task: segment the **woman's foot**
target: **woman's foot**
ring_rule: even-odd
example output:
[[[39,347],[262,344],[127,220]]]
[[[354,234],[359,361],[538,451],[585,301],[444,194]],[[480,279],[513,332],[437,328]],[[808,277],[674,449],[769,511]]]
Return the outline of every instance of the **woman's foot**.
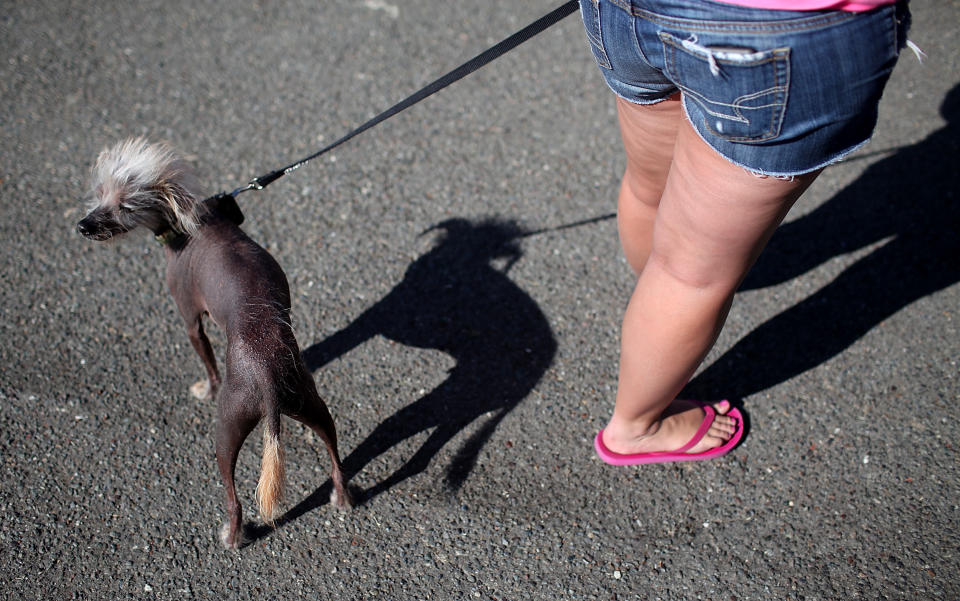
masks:
[[[626,455],[631,454],[675,451],[683,447],[691,441],[697,433],[706,414],[699,404],[691,401],[675,400],[666,409],[660,419],[643,431],[639,430],[635,424],[614,417],[602,433],[602,442],[612,452]],[[734,435],[738,427],[737,420],[726,415],[731,409],[730,401],[721,401],[711,405],[717,414],[705,435],[692,447],[684,451],[689,454],[698,454],[723,445]]]

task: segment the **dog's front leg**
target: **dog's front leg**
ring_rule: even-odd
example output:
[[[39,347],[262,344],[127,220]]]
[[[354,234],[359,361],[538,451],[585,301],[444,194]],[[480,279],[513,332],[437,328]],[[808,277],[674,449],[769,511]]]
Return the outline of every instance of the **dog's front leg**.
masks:
[[[194,318],[187,321],[187,329],[189,338],[193,347],[201,359],[207,372],[207,382],[201,381],[191,386],[191,393],[198,399],[214,398],[219,388],[221,381],[212,347],[204,331],[202,321],[202,314],[198,314]]]

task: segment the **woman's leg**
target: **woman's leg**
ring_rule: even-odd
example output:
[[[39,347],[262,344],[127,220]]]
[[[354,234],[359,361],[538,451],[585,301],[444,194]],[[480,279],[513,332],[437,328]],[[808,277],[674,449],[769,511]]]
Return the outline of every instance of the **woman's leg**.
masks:
[[[817,172],[788,180],[758,177],[732,164],[705,145],[684,117],[678,118],[676,140],[660,202],[655,211],[649,257],[642,263],[640,275],[626,312],[622,329],[620,372],[615,412],[604,432],[604,442],[613,452],[628,453],[675,450],[690,440],[702,421],[702,409],[678,402],[670,406],[715,341],[726,318],[736,288],[790,207],[816,176]],[[719,414],[704,440],[688,451],[695,454],[724,443],[735,430],[734,420]],[[630,149],[643,144],[648,132],[629,126],[622,131],[630,165],[642,165],[643,157],[630,158]],[[621,103],[621,124],[647,118],[650,108]],[[636,254],[630,262],[642,258],[643,233],[638,240],[626,239],[623,247]],[[621,224],[622,238],[643,230],[638,217],[632,215],[625,229]],[[718,413],[724,414],[730,407],[717,404]]]
[[[676,94],[666,100],[650,105],[636,105],[617,97],[618,115],[626,157],[626,166],[619,193],[617,217],[621,245],[627,260],[634,272],[639,276],[648,258],[652,244],[653,226],[672,161],[678,126],[683,118],[680,96]]]

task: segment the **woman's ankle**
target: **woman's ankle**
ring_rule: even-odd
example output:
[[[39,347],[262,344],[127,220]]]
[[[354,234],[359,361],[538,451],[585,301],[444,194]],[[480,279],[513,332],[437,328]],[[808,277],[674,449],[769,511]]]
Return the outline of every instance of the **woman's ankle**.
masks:
[[[630,419],[619,416],[615,413],[604,430],[604,438],[611,443],[631,444],[654,436],[659,431],[662,421],[658,418],[653,420],[641,417]]]

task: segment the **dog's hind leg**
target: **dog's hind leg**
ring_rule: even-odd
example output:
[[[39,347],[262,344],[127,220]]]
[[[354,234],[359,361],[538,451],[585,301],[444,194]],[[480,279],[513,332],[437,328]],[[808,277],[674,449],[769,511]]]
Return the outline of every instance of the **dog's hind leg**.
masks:
[[[260,420],[260,416],[244,411],[243,402],[235,402],[236,391],[230,390],[229,386],[220,397],[218,418],[216,454],[218,466],[225,486],[227,518],[221,531],[221,539],[226,548],[239,548],[244,542],[242,535],[242,509],[236,493],[234,474],[239,451],[245,439]]]
[[[307,380],[301,388],[300,405],[294,409],[290,407],[283,407],[284,412],[292,418],[306,425],[322,439],[325,445],[332,463],[331,474],[333,489],[330,500],[335,507],[349,507],[353,505],[352,498],[347,487],[337,446],[337,436],[333,420],[326,405],[317,392],[309,372],[304,375]]]
[[[190,390],[194,397],[199,399],[212,398],[216,396],[221,381],[213,350],[204,330],[202,320],[202,314],[198,314],[195,318],[186,320],[188,336],[193,347],[201,359],[207,372],[207,382],[201,381],[191,386]]]

